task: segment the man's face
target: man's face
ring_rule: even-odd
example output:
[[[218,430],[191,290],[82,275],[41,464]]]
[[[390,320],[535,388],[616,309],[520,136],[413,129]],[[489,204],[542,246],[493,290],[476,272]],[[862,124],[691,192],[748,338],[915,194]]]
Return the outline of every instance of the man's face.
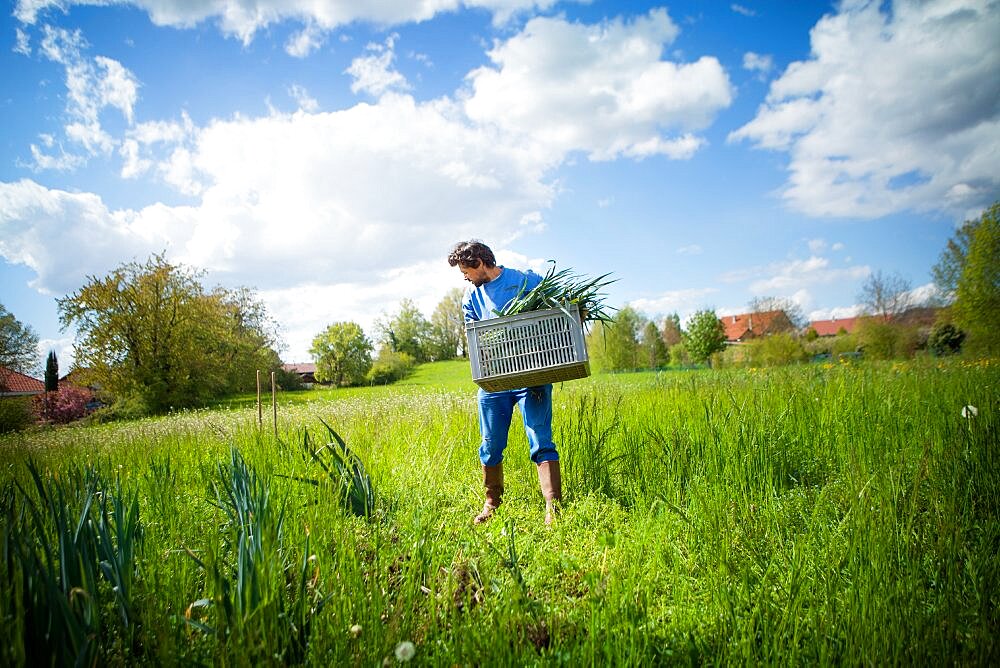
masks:
[[[490,280],[487,274],[485,265],[481,263],[475,268],[460,264],[458,265],[465,279],[477,287],[482,286]]]

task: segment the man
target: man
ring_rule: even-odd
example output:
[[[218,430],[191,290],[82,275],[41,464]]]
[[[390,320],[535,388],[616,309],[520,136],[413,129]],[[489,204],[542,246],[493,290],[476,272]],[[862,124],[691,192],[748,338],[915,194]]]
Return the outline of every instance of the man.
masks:
[[[487,521],[503,501],[503,455],[515,404],[519,407],[530,447],[530,458],[536,464],[540,486],[546,501],[545,524],[550,525],[554,520],[557,502],[561,500],[561,484],[558,453],[552,439],[552,384],[490,393],[479,388],[478,403],[482,441],[479,449],[486,497],[482,511],[473,519],[476,524]],[[481,242],[474,240],[456,244],[448,257],[449,265],[459,267],[466,281],[472,284],[462,301],[465,322],[491,319],[523,291],[527,292],[539,284],[542,276],[530,271],[523,272],[497,265],[492,250]]]

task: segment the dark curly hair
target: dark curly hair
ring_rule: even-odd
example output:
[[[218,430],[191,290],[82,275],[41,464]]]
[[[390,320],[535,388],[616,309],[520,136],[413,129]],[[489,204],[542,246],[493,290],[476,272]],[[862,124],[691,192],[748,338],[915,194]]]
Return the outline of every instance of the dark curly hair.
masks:
[[[480,241],[476,240],[471,240],[456,243],[448,257],[449,265],[453,267],[457,265],[474,268],[478,268],[480,263],[484,264],[488,269],[496,266],[495,256],[490,248]]]

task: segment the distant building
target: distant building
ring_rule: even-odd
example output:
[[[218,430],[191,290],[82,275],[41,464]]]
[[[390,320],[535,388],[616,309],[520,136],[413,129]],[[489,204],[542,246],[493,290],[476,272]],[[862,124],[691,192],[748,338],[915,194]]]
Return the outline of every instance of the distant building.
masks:
[[[794,326],[784,310],[774,310],[772,311],[725,316],[720,319],[725,329],[726,341],[729,345],[743,343],[749,340],[781,332],[794,330]]]
[[[45,393],[45,385],[42,381],[4,367],[0,367],[0,396],[6,397],[11,396],[30,396]]]
[[[282,367],[285,371],[296,373],[301,377],[303,383],[310,386],[316,383],[315,375],[316,367],[316,363],[293,363],[291,364],[283,364]]]
[[[856,317],[845,318],[824,320],[818,320],[810,322],[807,329],[813,329],[821,337],[834,336],[842,332],[847,333],[853,332],[860,318]]]

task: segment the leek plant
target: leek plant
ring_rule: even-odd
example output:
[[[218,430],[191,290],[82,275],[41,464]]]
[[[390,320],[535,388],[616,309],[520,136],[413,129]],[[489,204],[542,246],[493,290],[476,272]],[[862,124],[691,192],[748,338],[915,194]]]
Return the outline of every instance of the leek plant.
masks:
[[[557,270],[554,261],[539,284],[527,292],[523,291],[514,299],[498,312],[498,316],[509,316],[536,310],[557,308],[565,309],[567,305],[574,304],[579,307],[582,320],[610,322],[612,318],[601,289],[614,282],[614,280],[606,280],[611,273],[592,278],[576,274],[570,269]]]

